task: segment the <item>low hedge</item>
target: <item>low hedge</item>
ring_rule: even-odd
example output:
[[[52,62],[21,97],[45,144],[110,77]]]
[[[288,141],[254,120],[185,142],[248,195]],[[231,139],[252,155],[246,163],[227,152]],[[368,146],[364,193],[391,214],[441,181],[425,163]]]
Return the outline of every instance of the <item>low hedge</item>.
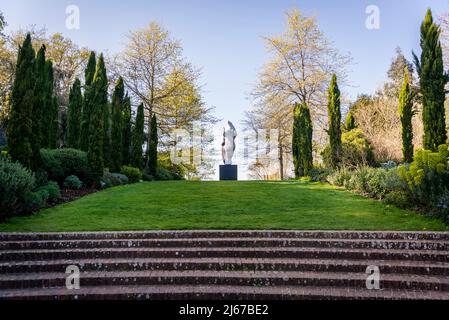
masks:
[[[94,178],[89,166],[86,152],[74,149],[56,149],[54,150],[42,149],[41,153],[43,168],[48,174],[49,179],[57,182],[62,186],[66,178],[73,175],[78,177],[86,186],[93,184]]]

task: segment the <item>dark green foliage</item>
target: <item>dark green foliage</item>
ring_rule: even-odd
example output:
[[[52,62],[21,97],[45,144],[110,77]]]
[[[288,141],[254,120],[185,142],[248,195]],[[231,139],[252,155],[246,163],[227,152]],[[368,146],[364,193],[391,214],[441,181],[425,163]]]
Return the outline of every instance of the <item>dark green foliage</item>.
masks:
[[[46,138],[45,133],[46,123],[44,117],[46,110],[49,106],[47,104],[47,94],[46,92],[48,79],[47,74],[45,57],[46,47],[43,45],[38,52],[35,61],[35,72],[36,80],[34,90],[35,97],[34,98],[33,111],[31,115],[32,119],[33,132],[32,141],[33,154],[39,154],[39,150],[41,149],[41,145],[46,143]],[[40,166],[40,157],[35,158]],[[36,170],[37,166],[32,169]]]
[[[123,128],[122,135],[122,165],[129,165],[131,161],[131,148],[132,134],[131,111],[131,102],[128,93],[124,99],[123,108],[123,125],[122,130]]]
[[[81,82],[77,77],[70,91],[69,98],[68,121],[68,131],[67,144],[69,148],[79,148],[80,134],[82,117],[82,113],[83,101],[81,89]]]
[[[409,76],[408,69],[404,69],[404,81],[399,97],[399,110],[400,120],[402,125],[401,129],[402,135],[402,141],[403,161],[406,163],[411,163],[413,160],[413,154],[414,150],[413,141],[413,129],[412,125],[413,111],[413,104],[414,94],[411,87],[410,82]]]
[[[36,168],[35,159],[39,157],[33,154],[32,143],[34,140],[33,135],[32,116],[34,101],[35,71],[35,52],[32,46],[30,34],[28,34],[19,50],[14,83],[12,90],[11,108],[8,123],[8,138],[9,154],[12,159],[19,162],[27,168]]]
[[[336,74],[334,74],[331,81],[328,94],[328,115],[329,127],[328,131],[331,156],[331,160],[330,164],[332,168],[337,168],[339,164],[339,160],[341,152],[342,145],[341,136],[341,120],[340,97],[340,91],[338,87]]]
[[[155,178],[156,180],[161,181],[168,181],[179,180],[183,180],[183,179],[178,173],[174,172],[162,167],[157,167]],[[146,177],[150,177],[152,176],[148,176]]]
[[[138,168],[126,166],[123,166],[121,169],[121,174],[122,174],[128,177],[129,181],[129,183],[139,183],[142,178],[142,171]]]
[[[48,202],[52,203],[60,199],[61,197],[60,189],[57,183],[52,181],[51,180],[48,184],[37,189],[37,192],[45,191],[47,195],[45,198],[46,198]]]
[[[350,110],[347,115],[346,118],[345,123],[345,127],[346,131],[350,131],[356,129],[355,118],[353,114],[352,110]]]
[[[436,196],[431,205],[431,215],[435,216],[442,219],[447,224],[449,224],[449,191],[445,190],[441,195]]]
[[[155,176],[156,174],[158,162],[158,143],[157,122],[157,118],[155,114],[152,116],[151,125],[151,142],[149,147],[148,162],[148,172],[151,176]]]
[[[112,107],[110,103],[108,102],[104,105],[103,112],[103,123],[104,127],[103,131],[104,135],[103,140],[103,151],[104,167],[109,168],[111,167],[111,111]]]
[[[91,105],[92,109],[91,112],[89,132],[89,137],[88,160],[93,174],[98,182],[103,175],[104,165],[104,159],[103,155],[104,149],[103,147],[105,134],[104,133],[104,116],[108,103],[107,91],[108,87],[108,83],[104,61],[103,55],[100,55],[97,65],[92,87],[94,93]]]
[[[44,207],[49,199],[49,194],[48,190],[44,187],[34,192],[29,192],[25,194],[22,202],[21,203],[21,207],[15,215],[27,215],[31,214],[35,211],[40,209]]]
[[[22,210],[26,195],[31,192],[35,187],[35,177],[32,172],[21,165],[21,164],[12,162],[4,157],[0,157],[0,221],[4,221],[4,219],[18,213]]]
[[[82,182],[77,176],[73,175],[72,175],[70,176],[69,176],[65,179],[63,184],[64,188],[72,190],[78,190],[82,188]]]
[[[143,166],[143,152],[142,147],[144,143],[144,107],[142,103],[138,107],[136,119],[133,132],[132,143],[132,153],[131,166],[142,170]]]
[[[87,66],[85,72],[85,81],[83,103],[83,107],[81,127],[80,138],[79,145],[80,149],[87,152],[89,145],[89,137],[90,119],[92,111],[91,104],[93,99],[94,91],[92,87],[92,84],[96,69],[96,57],[95,52],[91,51]]]
[[[80,178],[84,185],[89,185],[93,183],[93,179],[91,171],[89,167],[86,153],[82,151],[74,149],[62,149],[50,150],[42,149],[41,153],[43,168],[48,174],[49,179],[56,181],[61,185],[62,185],[66,177],[74,175]]]
[[[328,177],[332,174],[332,169],[314,168],[310,170],[309,171],[309,176],[311,181],[316,182],[320,182],[324,183],[327,182]]]
[[[115,172],[119,171],[122,165],[123,151],[123,120],[124,98],[124,86],[123,79],[120,77],[117,81],[113,95],[112,100],[112,115],[111,142],[111,171]]]
[[[428,150],[437,151],[439,145],[447,143],[447,137],[444,102],[445,104],[445,86],[449,79],[449,75],[444,72],[443,55],[439,38],[440,34],[440,28],[434,23],[431,10],[429,8],[421,27],[421,46],[422,52],[420,60],[414,55],[416,67],[420,78],[420,86],[422,98],[423,110],[424,136],[424,148]]]
[[[56,96],[54,96],[54,84],[53,65],[51,61],[45,61],[46,85],[44,97],[45,101],[45,106],[42,118],[43,123],[46,125],[42,126],[43,137],[41,143],[41,148],[48,148],[52,149],[57,147],[57,139],[59,124],[58,120],[59,114],[59,110]]]
[[[292,145],[295,173],[296,178],[307,176],[309,171],[313,166],[312,141],[313,129],[308,106],[305,104],[296,104],[294,111],[293,136],[292,141]]]

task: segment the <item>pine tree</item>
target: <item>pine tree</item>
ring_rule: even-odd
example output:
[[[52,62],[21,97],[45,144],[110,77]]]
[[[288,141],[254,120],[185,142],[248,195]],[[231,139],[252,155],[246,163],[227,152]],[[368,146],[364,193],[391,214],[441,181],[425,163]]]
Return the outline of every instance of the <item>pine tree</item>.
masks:
[[[75,81],[71,88],[69,96],[68,121],[68,134],[67,143],[69,148],[73,148],[78,149],[79,147],[80,134],[82,113],[83,102],[81,88],[81,82],[77,77]]]
[[[108,103],[107,88],[108,90],[108,83],[104,61],[103,55],[100,55],[97,65],[96,70],[92,84],[92,89],[93,93],[91,102],[89,102],[91,109],[89,135],[88,160],[94,176],[98,179],[103,175],[104,165],[103,145],[104,133],[104,113],[105,107]]]
[[[449,79],[449,75],[444,72],[443,57],[441,45],[439,40],[440,32],[440,28],[434,23],[431,10],[429,8],[421,27],[421,44],[422,53],[420,61],[414,53],[415,64],[420,78],[420,87],[422,96],[423,112],[424,136],[424,148],[430,150],[437,151],[438,146],[447,142],[447,136],[444,105],[445,101],[445,86]]]
[[[142,170],[143,166],[143,152],[142,147],[145,139],[144,134],[144,108],[143,104],[138,105],[137,113],[133,132],[132,143],[132,155],[131,164],[133,167],[138,168]]]
[[[403,161],[406,163],[411,163],[413,160],[414,147],[413,144],[413,129],[412,125],[413,111],[413,105],[414,93],[411,88],[409,71],[406,67],[404,70],[404,82],[399,97],[399,112],[402,128],[402,139]]]
[[[122,148],[122,165],[130,165],[131,161],[131,155],[130,157],[131,151],[132,132],[131,115],[131,101],[127,93],[123,104],[123,115]]]
[[[157,122],[157,118],[155,114],[153,114],[151,122],[151,143],[149,149],[148,162],[148,166],[149,174],[153,176],[153,178],[156,174],[157,168],[158,149],[157,151],[158,143]]]
[[[348,132],[355,129],[356,128],[355,119],[352,110],[350,110],[347,115],[346,117],[345,124],[345,128]]]
[[[120,77],[117,81],[116,84],[112,99],[112,115],[111,142],[111,170],[115,172],[119,172],[122,165],[122,159],[123,155],[122,152],[123,142],[122,144],[123,136],[123,123],[124,91],[124,87],[123,78]]]
[[[313,130],[309,109],[306,104],[296,104],[294,111],[293,136],[292,147],[295,173],[295,177],[297,178],[308,175],[313,166],[312,140]]]
[[[32,143],[33,139],[32,116],[34,102],[35,72],[35,52],[32,46],[30,34],[27,34],[22,46],[19,49],[14,82],[12,92],[10,115],[8,123],[8,138],[9,154],[13,160],[19,162],[26,167],[31,169],[35,169],[35,158],[39,155],[33,154]]]
[[[82,151],[88,151],[89,145],[89,139],[90,117],[92,112],[91,101],[93,98],[94,93],[93,91],[92,84],[96,69],[96,54],[92,51],[89,58],[87,66],[85,72],[85,82],[84,91],[83,106],[81,128],[79,146]]]
[[[329,127],[328,131],[331,154],[331,164],[334,169],[338,167],[342,144],[341,137],[341,120],[340,97],[340,93],[337,82],[337,78],[335,73],[332,78],[331,83],[329,88],[328,103],[328,111]]]

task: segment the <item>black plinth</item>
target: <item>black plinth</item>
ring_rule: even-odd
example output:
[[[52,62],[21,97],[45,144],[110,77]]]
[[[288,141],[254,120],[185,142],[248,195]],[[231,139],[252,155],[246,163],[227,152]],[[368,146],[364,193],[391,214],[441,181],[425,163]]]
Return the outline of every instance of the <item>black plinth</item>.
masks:
[[[238,179],[238,166],[236,165],[220,165],[220,181],[237,181]]]

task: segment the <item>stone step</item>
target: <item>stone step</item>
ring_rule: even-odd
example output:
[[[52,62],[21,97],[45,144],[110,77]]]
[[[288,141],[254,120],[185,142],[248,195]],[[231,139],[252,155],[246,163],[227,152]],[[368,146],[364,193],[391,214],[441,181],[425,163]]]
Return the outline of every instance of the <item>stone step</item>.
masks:
[[[300,272],[296,271],[285,272],[272,271],[196,271],[141,271],[119,272],[85,272],[80,274],[80,287],[105,286],[125,286],[136,285],[140,286],[159,285],[188,285],[211,286],[293,286],[334,287],[366,289],[367,273]],[[444,276],[392,275],[386,274],[380,277],[380,289],[422,290],[427,291],[445,291],[449,293],[449,278]],[[67,274],[60,272],[58,273],[37,273],[0,275],[0,288],[4,289],[38,288],[65,288]]]
[[[111,248],[177,248],[185,247],[189,248],[196,247],[249,247],[253,248],[268,247],[291,247],[310,248],[314,247],[323,248],[385,249],[392,250],[426,250],[449,251],[449,241],[439,240],[407,240],[403,239],[395,240],[373,239],[321,239],[299,238],[251,238],[197,238],[193,239],[185,238],[163,239],[129,239],[125,240],[115,239],[103,239],[87,240],[83,239],[71,240],[4,241],[0,243],[0,251],[5,250],[38,250],[63,249],[68,248],[72,249]]]
[[[219,272],[224,271],[274,271],[285,272],[289,271],[318,272],[365,273],[368,266],[378,266],[382,274],[395,274],[441,276],[449,277],[449,263],[439,262],[388,260],[348,260],[326,259],[285,259],[273,258],[269,259],[251,258],[152,258],[136,259],[124,258],[122,259],[92,259],[70,260],[24,261],[4,262],[0,264],[0,274],[35,273],[57,273],[64,272],[68,266],[75,265],[83,272],[103,272],[114,271],[118,272],[135,271],[194,271],[198,270]]]
[[[192,239],[199,238],[292,238],[331,239],[375,239],[398,240],[402,239],[407,240],[442,240],[449,241],[449,232],[385,232],[381,231],[377,232],[371,231],[358,232],[348,231],[285,231],[281,230],[265,231],[234,231],[218,230],[214,231],[152,231],[144,232],[140,231],[132,232],[87,232],[65,233],[0,233],[0,242],[5,241],[26,241],[49,240],[79,240],[83,239],[87,240],[110,239],[167,239],[188,238]]]
[[[222,299],[235,300],[336,300],[361,299],[419,300],[449,300],[448,292],[412,290],[395,290],[391,289],[377,290],[325,287],[297,287],[293,286],[269,287],[229,286],[170,286],[112,286],[86,287],[79,290],[69,290],[65,288],[0,290],[0,299],[64,300],[82,300],[86,299],[93,300],[101,299],[116,300],[124,300],[128,299],[137,300],[218,300]]]
[[[117,258],[163,258],[224,257],[257,258],[277,258],[346,259],[363,260],[372,259],[424,261],[432,261],[449,262],[449,251],[409,250],[356,249],[322,248],[297,248],[283,247],[247,248],[224,247],[222,248],[135,248],[85,249],[41,250],[24,250],[0,251],[0,261],[52,260],[55,259],[79,259],[106,258],[110,259]]]

